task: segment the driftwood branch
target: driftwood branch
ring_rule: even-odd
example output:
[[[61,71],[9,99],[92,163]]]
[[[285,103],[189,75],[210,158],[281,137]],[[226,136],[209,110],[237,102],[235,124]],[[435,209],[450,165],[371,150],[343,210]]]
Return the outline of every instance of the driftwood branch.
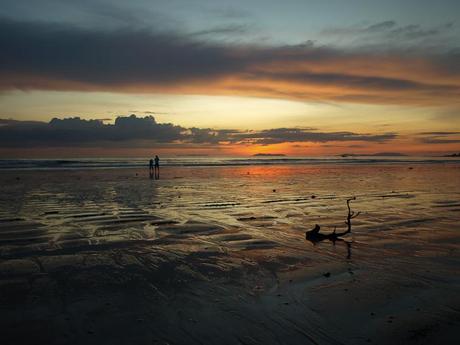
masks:
[[[317,242],[325,240],[329,240],[334,242],[338,240],[341,240],[340,237],[352,232],[352,225],[351,220],[359,216],[360,212],[355,213],[355,212],[351,210],[350,201],[357,199],[354,197],[347,199],[347,206],[348,210],[347,219],[345,223],[347,226],[347,230],[342,232],[336,232],[336,226],[334,229],[333,233],[328,234],[324,234],[320,233],[320,225],[316,224],[313,229],[306,232],[306,239],[312,242]]]
[[[354,197],[346,200],[347,204],[348,212],[346,224],[347,224],[347,230],[342,234],[344,235],[351,232],[351,227],[352,227],[351,223],[351,219],[355,218],[361,213],[359,212],[355,214],[355,212],[351,210],[350,205],[350,201],[355,200],[356,200],[356,197]]]

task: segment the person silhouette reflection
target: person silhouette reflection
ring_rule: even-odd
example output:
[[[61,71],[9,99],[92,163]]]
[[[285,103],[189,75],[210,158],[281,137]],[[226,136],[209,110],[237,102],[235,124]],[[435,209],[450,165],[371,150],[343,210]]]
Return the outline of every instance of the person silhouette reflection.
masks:
[[[153,179],[154,171],[154,163],[153,159],[150,159],[149,162],[149,175],[150,179]]]
[[[160,168],[159,163],[160,159],[159,159],[158,155],[156,155],[154,160],[155,164],[154,162],[154,167],[155,179],[159,179],[160,177]]]

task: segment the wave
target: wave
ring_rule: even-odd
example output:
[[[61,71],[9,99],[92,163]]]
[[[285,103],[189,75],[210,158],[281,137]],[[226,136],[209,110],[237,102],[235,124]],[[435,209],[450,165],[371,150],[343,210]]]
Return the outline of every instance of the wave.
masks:
[[[267,165],[314,165],[333,164],[340,165],[344,164],[348,165],[353,164],[435,164],[460,163],[459,157],[389,157],[365,156],[341,157],[331,156],[329,157],[248,157],[243,158],[233,157],[168,157],[161,160],[161,166],[185,167],[226,166]],[[102,158],[72,159],[0,159],[0,170],[27,170],[100,169],[139,168],[148,167],[149,162],[149,158],[135,158],[131,159],[123,158]]]

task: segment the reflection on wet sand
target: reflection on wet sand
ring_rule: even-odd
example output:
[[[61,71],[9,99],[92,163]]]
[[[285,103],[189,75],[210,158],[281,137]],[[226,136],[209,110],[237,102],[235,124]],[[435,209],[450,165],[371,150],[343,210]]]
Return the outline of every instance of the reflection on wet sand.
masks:
[[[164,168],[163,180],[151,181],[133,168],[122,171],[13,172],[3,173],[0,201],[0,303],[4,340],[18,344],[38,343],[61,344],[92,343],[257,344],[285,343],[290,344],[431,343],[450,343],[460,320],[457,271],[460,256],[458,234],[460,183],[458,166],[416,166],[410,173],[405,166],[309,166],[182,168]],[[346,199],[357,196],[351,205],[362,213],[353,220],[353,231],[330,241],[305,241],[305,233],[320,223],[322,235],[346,228]]]

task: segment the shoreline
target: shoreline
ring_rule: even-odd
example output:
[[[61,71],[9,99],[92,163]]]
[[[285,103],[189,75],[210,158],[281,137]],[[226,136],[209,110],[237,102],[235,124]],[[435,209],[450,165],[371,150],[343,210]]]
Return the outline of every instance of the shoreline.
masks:
[[[415,165],[444,164],[448,165],[455,164],[460,164],[460,158],[456,157],[378,157],[364,156],[359,158],[355,157],[346,158],[334,157],[293,157],[271,158],[250,157],[244,158],[201,157],[197,160],[180,158],[165,158],[161,160],[160,166],[167,168],[197,168],[201,167],[205,168],[218,167],[283,166],[345,166],[388,165],[392,166],[397,165]],[[148,168],[148,159],[138,159],[112,158],[97,159],[78,158],[74,159],[0,159],[0,172],[7,171],[39,171],[54,170],[58,171],[67,170],[132,169],[139,169],[144,167]]]

